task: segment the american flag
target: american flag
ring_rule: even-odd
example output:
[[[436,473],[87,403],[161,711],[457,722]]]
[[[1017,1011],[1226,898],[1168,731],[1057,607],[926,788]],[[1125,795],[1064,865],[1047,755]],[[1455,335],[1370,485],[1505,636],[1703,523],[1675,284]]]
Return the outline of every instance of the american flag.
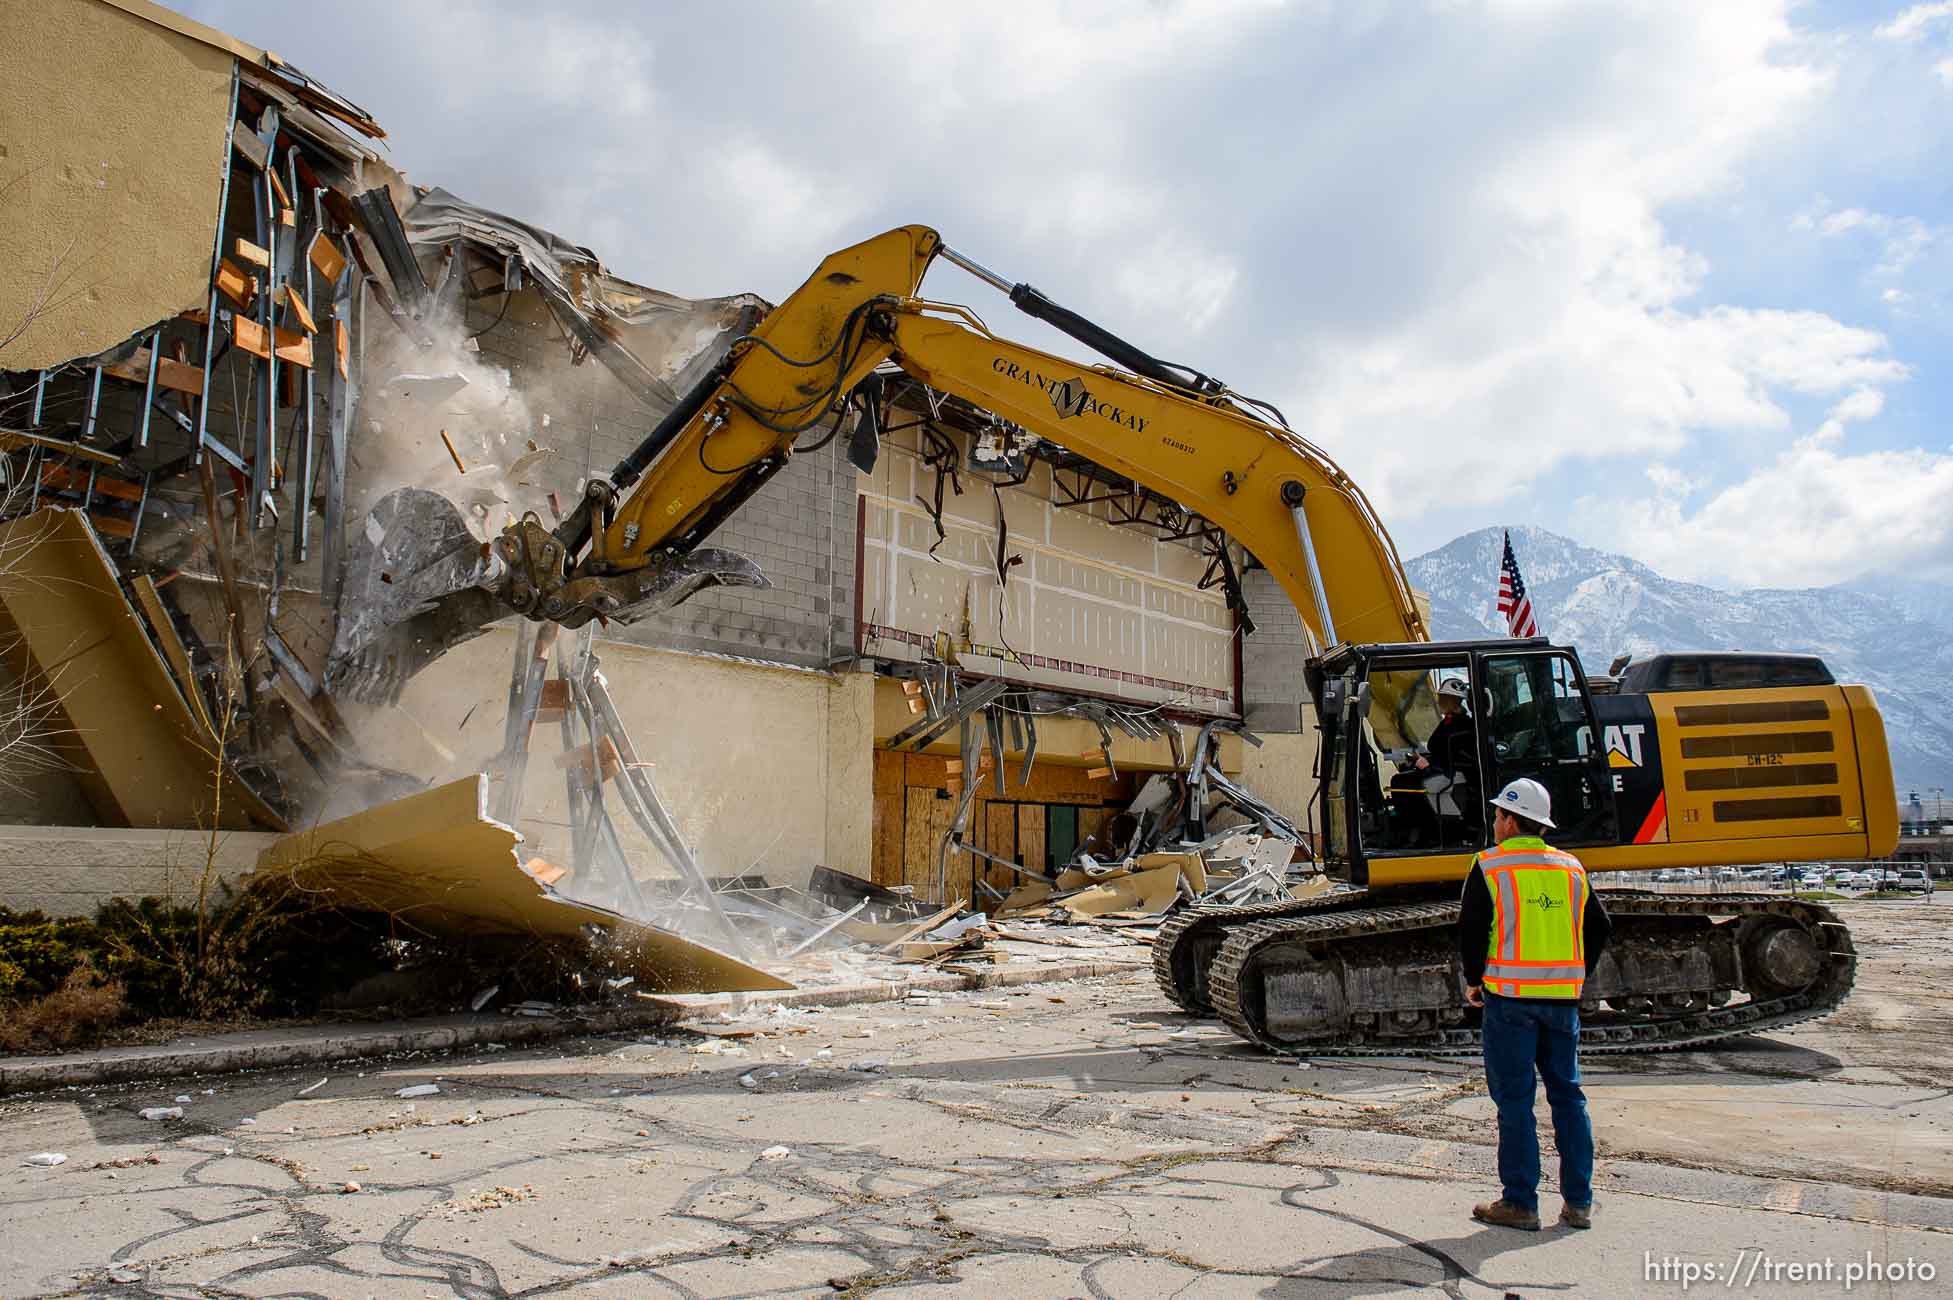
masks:
[[[1540,635],[1533,609],[1517,565],[1510,539],[1510,533],[1506,531],[1498,587],[1497,610],[1505,617],[1510,635],[1514,637],[1531,637]]]

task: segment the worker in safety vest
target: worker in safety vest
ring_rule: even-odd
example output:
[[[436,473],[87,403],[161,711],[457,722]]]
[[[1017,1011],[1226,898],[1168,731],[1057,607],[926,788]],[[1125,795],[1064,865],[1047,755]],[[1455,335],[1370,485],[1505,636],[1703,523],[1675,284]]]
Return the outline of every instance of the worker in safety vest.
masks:
[[[1580,993],[1606,942],[1611,926],[1576,857],[1547,845],[1541,834],[1552,827],[1550,797],[1541,783],[1524,777],[1508,783],[1491,801],[1496,849],[1479,853],[1462,890],[1458,947],[1470,1005],[1482,1007],[1482,1041],[1488,1088],[1498,1112],[1498,1171],[1503,1186],[1501,1199],[1474,1207],[1473,1218],[1488,1223],[1537,1232],[1540,1151],[1534,1115],[1535,1071],[1544,1081],[1561,1162],[1562,1225],[1583,1229],[1591,1227],[1593,1137],[1577,1063]]]

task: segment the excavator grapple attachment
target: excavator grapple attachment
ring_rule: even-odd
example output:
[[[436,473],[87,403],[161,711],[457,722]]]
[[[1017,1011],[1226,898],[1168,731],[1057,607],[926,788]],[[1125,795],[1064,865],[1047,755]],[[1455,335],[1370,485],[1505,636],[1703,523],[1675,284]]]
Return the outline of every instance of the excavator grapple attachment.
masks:
[[[513,592],[518,585],[508,537],[484,542],[467,526],[456,506],[436,492],[406,487],[387,495],[372,508],[349,553],[340,603],[340,615],[325,675],[326,689],[333,694],[370,702],[391,702],[418,671],[447,650],[522,609]],[[766,587],[771,584],[748,557],[721,548],[701,547],[623,574],[577,580],[603,589],[603,617],[625,623],[675,606],[708,587],[723,585]],[[587,606],[551,620],[576,627],[598,613]]]

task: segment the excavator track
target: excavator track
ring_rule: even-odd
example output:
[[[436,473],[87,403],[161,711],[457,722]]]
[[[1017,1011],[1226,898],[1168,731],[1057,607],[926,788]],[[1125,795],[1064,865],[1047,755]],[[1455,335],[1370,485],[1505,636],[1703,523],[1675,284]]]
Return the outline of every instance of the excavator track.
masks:
[[[1228,931],[1255,922],[1352,909],[1366,905],[1368,892],[1359,889],[1307,899],[1242,905],[1214,904],[1186,908],[1173,915],[1159,928],[1152,946],[1152,963],[1156,981],[1163,994],[1182,1010],[1203,1016],[1215,1013],[1207,988],[1208,970]]]
[[[1704,1006],[1670,1014],[1652,1010],[1582,1012],[1582,1052],[1621,1053],[1675,1050],[1786,1027],[1823,1016],[1841,1004],[1852,988],[1856,955],[1846,928],[1828,908],[1773,896],[1696,897],[1610,894],[1605,898],[1618,937],[1634,934],[1637,918],[1657,945],[1663,921],[1673,925],[1718,918],[1740,927],[1730,941],[1745,946],[1745,960],[1760,967],[1750,1001],[1723,1006]],[[1418,903],[1258,920],[1230,929],[1208,979],[1218,1013],[1238,1035],[1272,1052],[1341,1056],[1444,1056],[1477,1054],[1481,1047],[1480,1030],[1464,1022],[1457,1001],[1398,1012],[1433,1022],[1405,1033],[1383,1029],[1380,1015],[1335,1032],[1287,1034],[1271,1029],[1267,1008],[1268,980],[1285,978],[1276,959],[1340,968],[1361,944],[1363,957],[1431,971],[1434,941],[1449,944],[1458,913],[1457,903]],[[1794,988],[1781,986],[1784,973],[1793,970],[1801,982]],[[1456,999],[1455,957],[1448,982]],[[1651,999],[1626,995],[1628,1003]]]

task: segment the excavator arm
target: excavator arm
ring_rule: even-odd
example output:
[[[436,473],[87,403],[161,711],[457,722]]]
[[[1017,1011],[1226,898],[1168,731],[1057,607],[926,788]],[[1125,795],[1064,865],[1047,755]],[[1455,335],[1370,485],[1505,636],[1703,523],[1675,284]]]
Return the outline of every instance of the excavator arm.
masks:
[[[934,230],[909,225],[837,252],[694,387],[608,478],[592,478],[576,510],[552,529],[531,516],[483,544],[429,503],[384,501],[366,535],[371,557],[353,556],[348,587],[368,597],[337,635],[327,685],[356,694],[390,695],[434,656],[508,611],[573,627],[598,617],[630,621],[716,584],[765,584],[749,560],[701,543],[794,455],[842,435],[856,410],[848,453],[861,469],[872,465],[879,413],[872,378],[888,364],[1104,467],[1210,520],[1253,554],[1293,601],[1319,650],[1338,642],[1418,642],[1428,637],[1393,545],[1362,492],[1326,454],[1203,374],[1161,362],[1022,284],[1011,285],[945,247]],[[971,311],[918,298],[922,278],[939,254],[1007,291],[1015,304],[1122,364],[1086,366],[994,335]]]

